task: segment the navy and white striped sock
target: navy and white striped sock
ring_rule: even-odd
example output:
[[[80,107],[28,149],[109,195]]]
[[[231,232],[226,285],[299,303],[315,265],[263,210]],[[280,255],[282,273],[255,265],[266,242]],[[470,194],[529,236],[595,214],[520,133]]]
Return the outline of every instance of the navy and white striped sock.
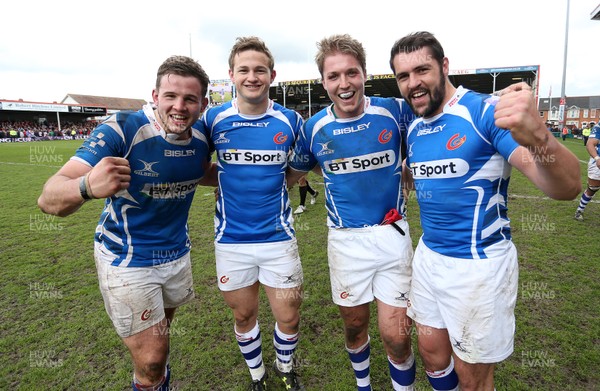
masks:
[[[446,369],[438,371],[426,371],[427,377],[431,385],[435,391],[459,391],[458,383],[459,385],[458,377],[454,368],[454,361],[452,357],[449,365]]]
[[[579,205],[577,209],[578,211],[583,212],[589,202],[591,201],[591,197],[587,196],[587,195],[584,191],[581,197]]]
[[[372,390],[370,382],[370,336],[366,343],[358,348],[354,349],[346,348],[350,358],[357,382],[358,391],[370,391]]]
[[[396,391],[414,391],[414,386],[416,374],[416,363],[412,351],[411,354],[407,360],[400,364],[394,363],[388,355],[388,361],[390,373],[392,379],[393,389]]]
[[[234,328],[235,333],[239,348],[249,368],[253,380],[259,380],[264,376],[265,370],[262,357],[262,342],[258,321],[255,326],[249,331],[245,333],[240,333]]]
[[[293,367],[293,355],[298,345],[299,333],[291,334],[285,334],[278,328],[278,324],[276,322],[273,335],[273,341],[276,352],[277,362],[278,369],[283,372],[286,373],[291,371]]]

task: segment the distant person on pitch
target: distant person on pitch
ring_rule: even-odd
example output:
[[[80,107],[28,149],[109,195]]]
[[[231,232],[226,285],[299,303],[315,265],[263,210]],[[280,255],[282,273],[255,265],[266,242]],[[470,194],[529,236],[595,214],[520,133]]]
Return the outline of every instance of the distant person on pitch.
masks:
[[[590,156],[588,163],[587,187],[581,196],[578,208],[577,209],[574,218],[579,221],[584,221],[583,213],[587,205],[598,190],[600,190],[600,124],[593,127],[588,139],[586,146],[587,151]]]
[[[311,187],[309,183],[306,175],[301,177],[298,181],[300,198],[300,202],[298,207],[294,212],[294,214],[299,214],[303,213],[306,209],[306,203],[307,193],[311,194],[310,204],[313,205],[316,203],[316,199],[319,194],[319,192],[315,190]]]

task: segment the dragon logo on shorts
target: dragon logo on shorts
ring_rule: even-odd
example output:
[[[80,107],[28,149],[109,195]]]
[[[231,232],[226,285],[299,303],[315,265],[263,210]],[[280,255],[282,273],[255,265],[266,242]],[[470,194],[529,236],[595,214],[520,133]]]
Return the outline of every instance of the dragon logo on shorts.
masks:
[[[145,321],[149,319],[152,313],[152,310],[150,309],[146,309],[141,315],[141,317],[140,317],[142,321]]]
[[[228,277],[225,275],[220,278],[220,282],[223,284],[225,284],[229,281],[229,277]]]

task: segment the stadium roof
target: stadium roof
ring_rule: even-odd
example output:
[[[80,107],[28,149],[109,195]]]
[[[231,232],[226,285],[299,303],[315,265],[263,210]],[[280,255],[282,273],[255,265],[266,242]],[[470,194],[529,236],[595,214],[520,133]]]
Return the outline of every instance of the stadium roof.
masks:
[[[466,88],[483,93],[492,93],[500,90],[518,81],[525,81],[535,89],[537,97],[539,65],[529,66],[469,69],[450,71],[449,77],[451,82],[456,86],[461,85]],[[330,101],[319,79],[311,79],[309,80],[301,80],[280,82],[270,87],[270,98],[275,100],[279,103],[291,107],[304,106],[309,104],[308,90],[310,85],[310,104],[319,106],[328,105]],[[381,75],[368,75],[368,80],[365,86],[367,96],[397,97],[401,96],[394,77],[391,73]]]
[[[105,106],[109,111],[122,110],[140,110],[147,102],[142,99],[119,98],[77,94],[67,94],[60,103],[74,103],[82,105],[96,105]]]
[[[600,3],[594,10],[591,14],[591,20],[600,20]]]

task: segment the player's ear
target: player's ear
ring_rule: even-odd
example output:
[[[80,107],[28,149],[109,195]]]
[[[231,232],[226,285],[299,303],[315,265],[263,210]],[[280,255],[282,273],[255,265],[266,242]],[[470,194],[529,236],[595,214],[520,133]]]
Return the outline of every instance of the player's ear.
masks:
[[[443,60],[442,65],[443,63],[443,71],[445,76],[448,76],[449,72],[449,61],[448,57],[444,57]]]

